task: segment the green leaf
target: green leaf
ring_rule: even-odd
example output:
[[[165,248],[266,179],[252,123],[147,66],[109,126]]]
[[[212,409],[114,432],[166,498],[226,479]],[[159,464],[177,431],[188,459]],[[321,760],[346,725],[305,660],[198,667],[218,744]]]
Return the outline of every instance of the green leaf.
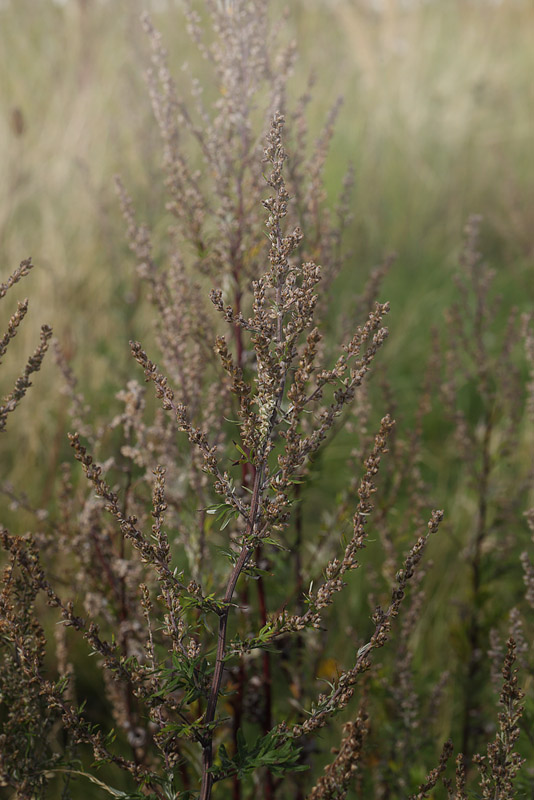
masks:
[[[218,503],[220,504],[215,504],[207,507],[206,509],[205,507],[205,512],[209,515],[215,515],[217,511],[218,511],[227,507],[227,503]]]
[[[275,775],[282,775],[287,772],[294,772],[306,770],[307,766],[299,763],[301,748],[291,739],[287,739],[281,734],[274,730],[263,736],[258,737],[252,744],[248,744],[241,728],[236,733],[237,751],[231,760],[223,744],[219,747],[218,756],[220,764],[211,768],[215,781],[234,775],[241,778],[263,767],[267,768]]]
[[[220,529],[221,531],[225,529],[231,521],[232,519],[237,517],[238,512],[233,512],[228,514],[227,514],[226,518],[222,524]]]
[[[248,459],[249,456],[248,455],[238,443],[234,441],[233,443],[240,454],[247,459]]]
[[[278,541],[274,539],[271,537],[266,537],[261,539],[262,543],[265,544],[269,544],[279,549],[289,552],[289,549],[287,548]]]
[[[176,691],[184,692],[181,702],[185,705],[189,705],[200,697],[207,695],[213,669],[203,654],[194,659],[190,659],[174,652],[172,656],[172,667],[162,667],[156,671],[159,675],[162,682],[160,689],[149,697],[164,700],[168,695]]]

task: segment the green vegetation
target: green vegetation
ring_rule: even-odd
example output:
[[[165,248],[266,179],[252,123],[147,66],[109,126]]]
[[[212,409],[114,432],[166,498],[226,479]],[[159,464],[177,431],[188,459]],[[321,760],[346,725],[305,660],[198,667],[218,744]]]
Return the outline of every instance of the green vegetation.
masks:
[[[421,2],[301,1],[290,4],[213,0],[184,22],[184,3],[131,0],[3,0],[0,15],[5,44],[0,53],[2,187],[0,193],[2,379],[0,517],[5,567],[1,599],[0,798],[185,798],[329,798],[529,798],[534,793],[532,723],[534,570],[532,448],[534,441],[533,235],[534,169],[531,147],[534,8],[527,0]],[[215,67],[198,52],[196,33],[219,41]],[[262,16],[268,4],[276,45]],[[148,89],[144,75],[152,60],[156,70]],[[217,40],[210,17],[227,32]],[[59,343],[47,356],[49,330]],[[27,293],[30,311],[15,306]]]

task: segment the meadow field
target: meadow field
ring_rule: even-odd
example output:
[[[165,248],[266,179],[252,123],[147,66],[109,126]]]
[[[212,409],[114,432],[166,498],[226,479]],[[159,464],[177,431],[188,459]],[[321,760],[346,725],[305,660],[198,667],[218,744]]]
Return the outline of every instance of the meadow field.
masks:
[[[239,596],[282,641],[259,662],[242,660],[227,673],[240,701],[221,701],[235,723],[228,735],[236,753],[238,720],[253,737],[273,719],[301,726],[308,692],[336,684],[351,664],[346,641],[354,643],[362,673],[354,702],[324,728],[318,743],[299,738],[301,771],[267,779],[266,762],[258,761],[259,779],[243,771],[242,786],[223,760],[214,798],[253,798],[533,798],[534,794],[533,676],[534,522],[534,304],[534,5],[531,0],[376,0],[273,0],[268,14],[283,46],[295,41],[296,60],[287,81],[287,166],[303,172],[304,260],[321,262],[339,246],[341,268],[317,286],[324,356],[331,365],[357,325],[363,326],[374,302],[389,303],[388,334],[350,411],[332,423],[327,445],[295,472],[284,544],[298,554],[282,558],[257,544],[258,584]],[[150,228],[155,268],[163,268],[193,226],[172,187],[146,78],[154,43],[139,20],[145,10],[162,38],[180,101],[213,108],[232,91],[214,80],[209,60],[201,56],[179,0],[0,0],[0,266],[3,281],[30,255],[36,267],[2,301],[2,336],[19,299],[29,297],[29,312],[1,364],[2,396],[8,395],[38,340],[41,324],[50,324],[63,354],[58,361],[50,351],[1,437],[0,523],[16,537],[31,531],[56,572],[56,590],[68,599],[69,555],[53,546],[87,523],[94,492],[76,466],[67,434],[77,429],[115,476],[114,488],[124,502],[138,482],[150,526],[150,500],[137,433],[156,457],[163,428],[144,429],[132,410],[136,395],[129,382],[151,377],[143,352],[131,357],[129,341],[138,341],[158,364],[163,341],[156,328],[158,281],[139,268],[140,232],[129,235],[114,176],[120,176],[139,220]],[[112,762],[95,772],[101,785],[80,777],[65,782],[59,767],[45,760],[49,783],[0,782],[0,798],[108,797],[113,786],[121,797],[195,798],[194,779],[203,771],[190,741],[180,753],[191,764],[164,789],[135,790],[131,772],[124,777]],[[274,616],[285,604],[284,586],[294,583],[295,620],[306,615],[296,597],[322,581],[313,564],[330,564],[359,513],[370,516],[360,568],[346,577],[345,601],[331,604],[319,632],[275,629]],[[219,502],[202,478],[190,497],[187,482],[207,468],[182,452],[186,478],[174,478],[177,563],[201,581],[204,532],[214,537],[206,551],[214,560],[234,522],[223,514],[220,534],[208,519],[198,543],[188,549],[187,532]],[[126,758],[133,746],[113,705],[113,692],[87,657],[87,642],[68,634],[76,702],[86,702],[90,722],[118,730],[117,751]],[[202,267],[211,255],[184,245],[184,304],[197,309],[193,283],[207,303],[206,319],[179,311],[181,324],[219,334],[224,324],[206,298],[212,285],[239,310],[242,294],[220,268]],[[374,637],[373,607],[387,607],[392,587],[404,587],[412,547],[434,508],[445,513],[397,619],[394,607],[390,638],[368,669],[359,653]],[[213,436],[224,442],[226,462],[247,484],[260,470],[256,446],[232,451],[232,421],[247,405],[228,368],[238,399]],[[396,421],[368,512],[363,503],[362,465],[388,412]],[[352,724],[354,770],[337,764],[337,790],[317,782],[346,724]],[[47,732],[51,752],[75,759],[78,772],[91,771],[90,739],[71,753],[59,717]],[[49,642],[42,674],[62,677],[53,612],[35,602]],[[184,134],[187,167],[209,198],[211,175],[197,142]],[[244,667],[264,674],[255,691],[270,706],[266,718],[257,720],[245,703]],[[252,387],[260,384],[252,344],[243,357],[235,318],[230,350]],[[244,261],[266,271],[269,252],[261,229],[251,237]],[[511,672],[499,705],[507,637],[514,637],[522,700]],[[488,743],[496,740],[509,785],[475,765],[480,752],[493,765]],[[355,178],[342,203],[343,230],[339,242],[328,231],[349,173]],[[256,136],[266,135],[260,112],[274,77],[249,114]],[[225,556],[206,580],[206,595],[220,591]],[[78,567],[72,567],[75,606],[87,609]],[[467,760],[467,788],[455,774],[454,758],[463,750]],[[0,730],[10,730],[8,692],[0,695]],[[145,419],[158,419],[159,402],[147,388]],[[242,0],[213,0],[211,6],[230,16]],[[245,312],[254,275],[245,268],[242,290]],[[209,26],[203,2],[194,2],[200,31]],[[207,608],[188,608],[200,629]],[[450,736],[455,752],[440,760],[443,744]],[[180,402],[179,364],[170,379]],[[343,99],[331,131],[329,115],[338,98]],[[206,404],[221,380],[212,376]],[[296,633],[298,645],[286,645],[285,633]],[[514,747],[525,763],[514,772]],[[211,363],[199,344],[194,357]],[[125,403],[135,422],[120,418]],[[113,624],[100,607],[103,629]],[[275,587],[262,593],[274,571]],[[9,654],[7,626],[0,633]],[[296,200],[289,216],[299,222]],[[303,668],[302,686],[292,670]],[[512,716],[523,705],[522,722]]]

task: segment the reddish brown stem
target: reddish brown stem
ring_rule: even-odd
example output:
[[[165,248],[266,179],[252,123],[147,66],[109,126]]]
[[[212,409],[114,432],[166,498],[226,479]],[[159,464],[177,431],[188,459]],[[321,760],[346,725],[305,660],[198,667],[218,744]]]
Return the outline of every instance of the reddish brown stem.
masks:
[[[247,541],[255,529],[260,503],[263,474],[263,467],[256,472],[249,516],[244,544],[228,581],[223,601],[225,607],[219,617],[218,637],[215,666],[204,721],[207,727],[213,723],[223,675],[229,609],[239,577],[251,555],[253,549]],[[201,790],[199,800],[209,800],[214,779],[210,773],[213,761],[213,733],[208,727],[203,746],[203,760]]]
[[[264,704],[262,725],[264,734],[268,734],[272,727],[272,704],[271,689],[272,685],[270,653],[265,650],[262,655],[262,662],[264,697]],[[267,624],[267,609],[264,582],[260,575],[257,582],[260,617],[262,628]],[[264,794],[265,800],[271,800],[274,796],[274,790],[273,777],[271,773],[267,771],[264,787]],[[258,564],[261,556],[261,546],[256,547],[256,561]]]
[[[237,751],[237,733],[241,726],[243,711],[243,705],[247,676],[244,658],[241,656],[239,661],[238,684],[233,706],[233,719],[232,732],[234,748]],[[254,484],[255,470],[254,466],[247,462],[242,463],[242,485],[246,488]],[[232,796],[232,800],[241,800],[241,782],[237,774],[233,776]],[[240,596],[241,603],[243,607],[247,607],[249,602],[248,589],[246,583],[242,589]],[[242,337],[236,337],[236,343],[240,342]]]

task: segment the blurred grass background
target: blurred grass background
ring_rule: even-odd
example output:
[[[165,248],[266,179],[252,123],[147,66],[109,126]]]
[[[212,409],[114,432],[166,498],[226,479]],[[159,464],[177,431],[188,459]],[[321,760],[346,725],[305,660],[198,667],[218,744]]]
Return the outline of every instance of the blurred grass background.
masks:
[[[349,161],[354,163],[356,179],[350,246],[354,254],[351,269],[341,276],[332,299],[332,310],[348,311],[352,294],[362,286],[371,267],[393,250],[399,254],[380,296],[391,301],[390,338],[382,358],[402,414],[408,417],[415,406],[432,324],[439,323],[455,291],[453,283],[465,220],[473,211],[484,215],[483,244],[486,257],[497,270],[496,284],[508,308],[516,303],[522,312],[532,306],[534,243],[534,158],[531,151],[534,116],[534,3],[530,0],[446,0],[424,1],[296,0],[290,4],[288,35],[297,39],[299,59],[291,87],[296,96],[312,70],[318,75],[309,117],[312,136],[318,134],[334,98],[341,93],[345,99],[327,167],[326,184],[333,203]],[[160,142],[143,75],[150,57],[138,16],[146,8],[163,34],[177,81],[184,60],[201,74],[203,67],[188,38],[179,0],[0,0],[0,175],[0,268],[4,279],[22,259],[31,254],[38,268],[2,305],[3,328],[17,297],[30,296],[30,313],[2,366],[2,393],[9,391],[23,360],[34,348],[41,322],[51,323],[72,362],[82,389],[97,414],[104,414],[128,375],[140,376],[129,354],[128,339],[150,337],[150,313],[139,294],[134,261],[125,243],[124,228],[113,186],[114,173],[121,173],[140,213],[156,230],[165,228]],[[65,440],[66,410],[58,393],[59,377],[50,358],[34,381],[36,387],[17,412],[18,422],[3,435],[2,475],[27,492],[36,504],[48,501],[54,468],[69,448]],[[437,450],[427,461],[435,498],[461,521],[472,515],[469,498],[459,496],[451,465],[444,467]],[[458,576],[453,572],[434,595],[431,611],[441,606]],[[343,465],[348,450],[343,441],[328,457],[330,465]],[[445,539],[437,553],[452,549]],[[441,435],[438,423],[429,437]]]
[[[349,0],[298,0],[290,4],[289,32],[298,42],[299,59],[292,85],[295,95],[312,69],[318,77],[311,109],[311,132],[318,133],[333,98],[341,93],[345,99],[325,179],[333,199],[349,159],[355,164],[354,224],[352,229],[353,269],[340,281],[339,305],[362,283],[370,267],[393,249],[400,255],[382,294],[393,302],[388,358],[402,388],[409,394],[413,368],[426,349],[428,328],[448,299],[464,221],[472,211],[484,214],[485,254],[499,266],[498,286],[513,303],[531,295],[531,267],[534,248],[534,162],[531,151],[534,94],[533,3],[527,0],[420,2]],[[14,378],[20,362],[14,351],[31,352],[40,322],[52,323],[93,403],[103,409],[130,367],[126,339],[144,335],[148,322],[135,290],[134,263],[124,243],[124,229],[113,187],[113,174],[122,174],[142,216],[157,228],[163,206],[159,140],[143,78],[149,51],[139,23],[139,12],[148,7],[162,32],[179,82],[182,61],[200,65],[186,32],[179,0],[62,0],[3,0],[0,9],[3,46],[0,50],[0,261],[3,275],[30,254],[38,266],[21,292],[31,295],[31,312],[3,368],[3,382]],[[19,426],[3,438],[8,470],[19,476],[45,458],[58,408],[54,369],[50,364],[37,379],[40,412],[28,401],[19,411]],[[17,457],[22,429],[26,433],[24,465]]]

